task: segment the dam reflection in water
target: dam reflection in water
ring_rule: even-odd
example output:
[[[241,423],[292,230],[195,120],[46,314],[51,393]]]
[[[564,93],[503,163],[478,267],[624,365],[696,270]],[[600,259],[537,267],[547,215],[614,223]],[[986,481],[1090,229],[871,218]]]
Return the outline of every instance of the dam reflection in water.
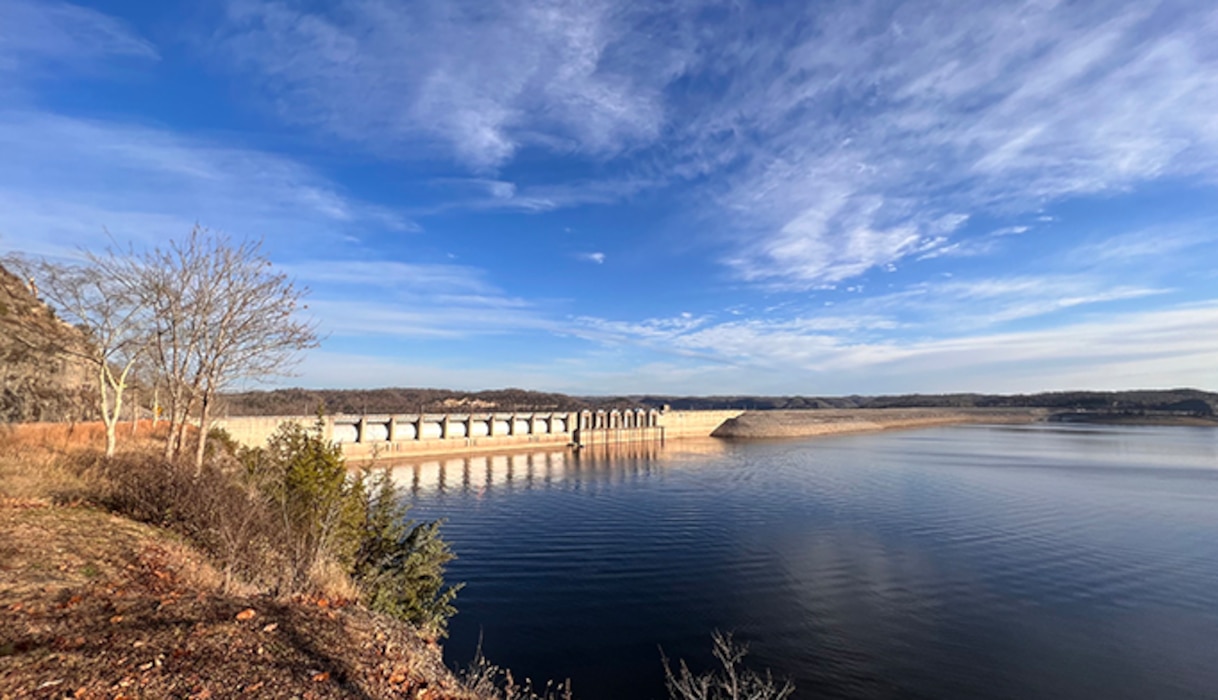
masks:
[[[541,451],[410,460],[389,465],[394,483],[415,498],[446,494],[481,495],[497,490],[509,491],[552,488],[558,484],[588,488],[601,484],[619,484],[646,478],[662,468],[661,454],[671,462],[695,457],[721,454],[726,443],[710,440],[688,440],[667,449],[659,443],[628,443],[588,447],[577,451],[564,448]]]

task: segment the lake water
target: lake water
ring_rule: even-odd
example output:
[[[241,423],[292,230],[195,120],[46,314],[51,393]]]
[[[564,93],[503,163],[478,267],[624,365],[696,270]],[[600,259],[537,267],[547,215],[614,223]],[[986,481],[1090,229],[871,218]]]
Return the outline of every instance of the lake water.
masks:
[[[411,490],[415,518],[447,518],[444,532],[461,558],[450,566],[450,579],[465,583],[445,653],[452,663],[468,663],[481,636],[485,656],[523,676],[572,680],[577,700],[664,698],[660,648],[671,658],[686,658],[696,670],[708,667],[711,630],[730,630],[750,644],[749,664],[793,679],[802,698],[1218,698],[1218,431],[1202,428],[1146,428],[1041,425],[1012,427],[969,426],[773,442],[673,442],[664,448],[640,447],[601,455],[558,452],[439,462],[397,468],[395,477]]]

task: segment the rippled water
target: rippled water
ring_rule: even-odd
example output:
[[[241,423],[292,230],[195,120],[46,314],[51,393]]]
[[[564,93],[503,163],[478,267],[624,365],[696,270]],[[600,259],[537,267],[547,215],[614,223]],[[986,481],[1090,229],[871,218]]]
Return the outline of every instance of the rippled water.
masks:
[[[411,488],[415,518],[447,517],[446,534],[461,558],[451,566],[451,580],[466,581],[445,653],[452,662],[468,662],[481,635],[486,656],[532,678],[572,678],[578,700],[664,697],[659,649],[705,667],[712,629],[732,630],[751,644],[751,663],[795,680],[798,698],[1218,698],[1218,432],[1210,429],[1047,426],[961,427],[835,437],[804,441],[672,443],[666,448],[573,456],[564,452],[439,462],[397,468],[395,478]]]

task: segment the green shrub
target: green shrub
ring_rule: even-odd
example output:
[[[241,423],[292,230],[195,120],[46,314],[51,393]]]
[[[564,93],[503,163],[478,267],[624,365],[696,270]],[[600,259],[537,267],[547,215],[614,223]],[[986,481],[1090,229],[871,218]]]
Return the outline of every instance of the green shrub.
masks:
[[[209,459],[215,459],[222,455],[226,458],[234,458],[240,453],[242,446],[223,427],[211,427],[208,432],[205,448],[205,456]]]
[[[294,423],[283,423],[268,441],[266,447],[242,451],[241,459],[249,479],[267,501],[280,529],[279,545],[288,562],[288,573],[285,592],[300,592],[309,589],[310,573],[328,557],[346,567],[350,566],[358,540],[358,528],[363,515],[360,511],[362,497],[355,494],[339,447],[322,440],[319,429],[308,430]]]
[[[456,612],[452,603],[460,586],[444,586],[444,566],[455,557],[439,534],[440,522],[417,523],[406,518],[408,508],[386,470],[374,475],[369,469],[353,475],[348,472],[339,447],[322,439],[320,425],[311,431],[293,423],[284,423],[263,448],[243,451],[241,458],[251,481],[268,501],[281,529],[281,549],[289,563],[289,591],[306,590],[311,572],[326,561],[336,562],[351,576],[366,604],[373,609],[416,624],[426,635],[444,637],[448,619]]]
[[[359,479],[361,487],[355,491],[363,494],[363,520],[351,574],[363,592],[366,603],[373,609],[413,623],[427,634],[437,637],[445,637],[447,621],[456,611],[452,604],[461,585],[444,587],[444,566],[456,556],[439,534],[440,521],[417,523],[407,519],[408,508],[386,469],[375,475],[366,470]]]

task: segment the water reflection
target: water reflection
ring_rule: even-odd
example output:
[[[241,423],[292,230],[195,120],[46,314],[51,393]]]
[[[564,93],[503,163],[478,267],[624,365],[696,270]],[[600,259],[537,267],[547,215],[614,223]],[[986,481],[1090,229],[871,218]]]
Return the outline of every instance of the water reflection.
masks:
[[[415,498],[443,494],[463,494],[484,495],[494,491],[522,491],[551,488],[559,484],[566,486],[622,483],[647,476],[667,465],[677,465],[696,458],[723,453],[723,442],[709,441],[684,441],[671,449],[658,442],[599,445],[578,450],[566,448],[542,451],[426,459],[397,463],[389,467],[395,483]]]
[[[581,700],[665,697],[657,650],[704,665],[710,630],[733,629],[751,644],[753,661],[797,682],[797,698],[870,698],[1211,697],[1218,686],[1218,559],[1211,555],[1218,536],[1218,431],[1046,426],[1042,427],[963,427],[775,442],[674,442],[415,461],[397,466],[393,477],[409,491],[418,519],[446,518],[445,532],[459,557],[450,567],[451,580],[465,582],[445,650],[450,663],[466,663],[480,644],[488,657],[532,678],[571,678]]]

